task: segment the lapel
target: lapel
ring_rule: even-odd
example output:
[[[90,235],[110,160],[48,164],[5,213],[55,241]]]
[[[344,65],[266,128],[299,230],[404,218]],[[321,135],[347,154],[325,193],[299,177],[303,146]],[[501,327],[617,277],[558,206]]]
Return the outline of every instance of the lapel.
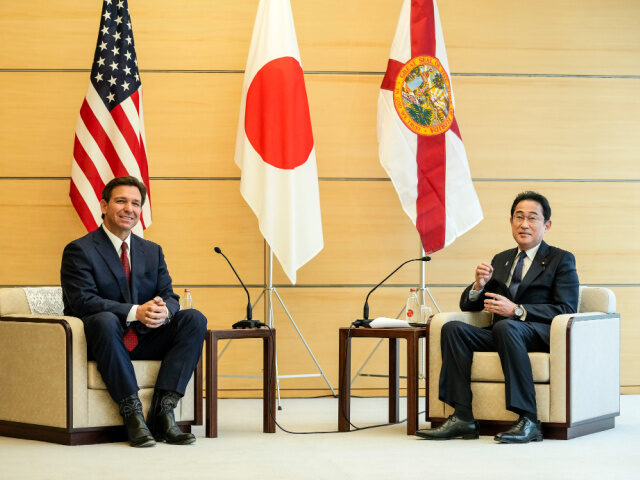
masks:
[[[131,237],[131,294],[134,304],[138,296],[138,292],[140,284],[140,280],[145,277],[146,267],[145,256],[143,251],[144,245],[143,241],[137,236],[132,233]]]
[[[495,278],[500,282],[506,285],[512,265],[518,250],[517,247],[506,251],[502,257],[496,263],[494,273]]]
[[[543,240],[536,254],[536,255],[532,261],[532,263],[528,270],[519,287],[516,296],[516,301],[522,295],[533,281],[543,272],[546,267],[548,254],[550,250],[548,245]]]
[[[122,264],[113,245],[101,226],[95,232],[94,238],[93,238],[96,250],[116,279],[117,279],[118,285],[123,297],[127,303],[131,303],[131,295]]]

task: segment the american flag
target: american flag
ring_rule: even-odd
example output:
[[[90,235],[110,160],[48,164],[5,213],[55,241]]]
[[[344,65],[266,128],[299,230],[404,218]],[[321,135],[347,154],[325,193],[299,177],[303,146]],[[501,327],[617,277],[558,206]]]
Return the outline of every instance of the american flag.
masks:
[[[81,108],[76,128],[70,191],[71,201],[88,231],[94,231],[101,223],[100,198],[105,184],[115,177],[132,175],[143,181],[149,191],[149,182],[142,103],[142,91],[127,0],[104,0],[97,44],[87,93]],[[152,223],[149,195],[141,213],[141,221],[134,230],[138,234]]]

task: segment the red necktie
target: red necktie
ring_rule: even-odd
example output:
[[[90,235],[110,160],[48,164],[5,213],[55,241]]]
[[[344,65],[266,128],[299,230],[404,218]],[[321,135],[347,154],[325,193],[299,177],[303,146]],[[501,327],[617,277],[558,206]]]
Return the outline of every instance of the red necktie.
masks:
[[[129,326],[124,334],[124,344],[128,351],[132,351],[138,344],[137,334],[133,326]],[[126,242],[122,242],[122,252],[120,257],[124,270],[128,282],[130,282],[130,265],[129,260],[127,254],[127,246]]]

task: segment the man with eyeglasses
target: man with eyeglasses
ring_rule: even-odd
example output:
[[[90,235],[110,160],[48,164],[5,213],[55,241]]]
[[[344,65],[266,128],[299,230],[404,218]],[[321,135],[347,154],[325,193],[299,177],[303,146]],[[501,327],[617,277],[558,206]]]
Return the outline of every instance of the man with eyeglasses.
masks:
[[[474,283],[468,286],[461,296],[460,307],[462,311],[487,311],[493,314],[492,326],[481,328],[458,321],[446,322],[441,331],[442,366],[439,383],[439,399],[454,408],[454,413],[439,428],[416,431],[417,436],[428,439],[479,438],[478,425],[472,414],[472,394],[470,386],[471,367],[474,351],[498,351],[505,379],[505,395],[506,409],[518,414],[519,418],[508,430],[495,436],[495,440],[501,443],[525,443],[542,440],[542,429],[538,420],[533,377],[528,352],[549,352],[551,320],[557,315],[577,312],[579,285],[573,253],[545,244],[543,237],[551,227],[551,210],[548,200],[538,192],[526,191],[516,197],[511,208],[510,225],[517,247],[497,254],[490,263],[481,263],[476,267]]]

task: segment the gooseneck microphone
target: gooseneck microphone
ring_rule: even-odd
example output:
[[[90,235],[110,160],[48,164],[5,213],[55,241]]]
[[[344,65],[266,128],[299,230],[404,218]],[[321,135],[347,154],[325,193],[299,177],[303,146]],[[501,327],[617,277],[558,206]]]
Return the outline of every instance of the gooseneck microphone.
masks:
[[[233,324],[232,328],[236,329],[241,328],[258,328],[262,326],[266,326],[265,324],[257,320],[252,320],[252,308],[250,299],[250,295],[245,285],[233,266],[229,259],[224,254],[219,247],[215,246],[214,249],[215,252],[223,256],[227,262],[238,279],[240,283],[244,289],[247,295],[248,302],[246,308],[246,319]]]
[[[363,309],[363,319],[354,321],[353,325],[357,327],[370,327],[371,320],[369,320],[369,307],[368,300],[370,295],[381,285],[401,268],[408,263],[416,261],[430,261],[431,257],[427,256],[423,256],[423,257],[411,259],[404,262],[395,269],[386,277],[378,284],[372,289],[369,292],[365,300],[365,303]]]

